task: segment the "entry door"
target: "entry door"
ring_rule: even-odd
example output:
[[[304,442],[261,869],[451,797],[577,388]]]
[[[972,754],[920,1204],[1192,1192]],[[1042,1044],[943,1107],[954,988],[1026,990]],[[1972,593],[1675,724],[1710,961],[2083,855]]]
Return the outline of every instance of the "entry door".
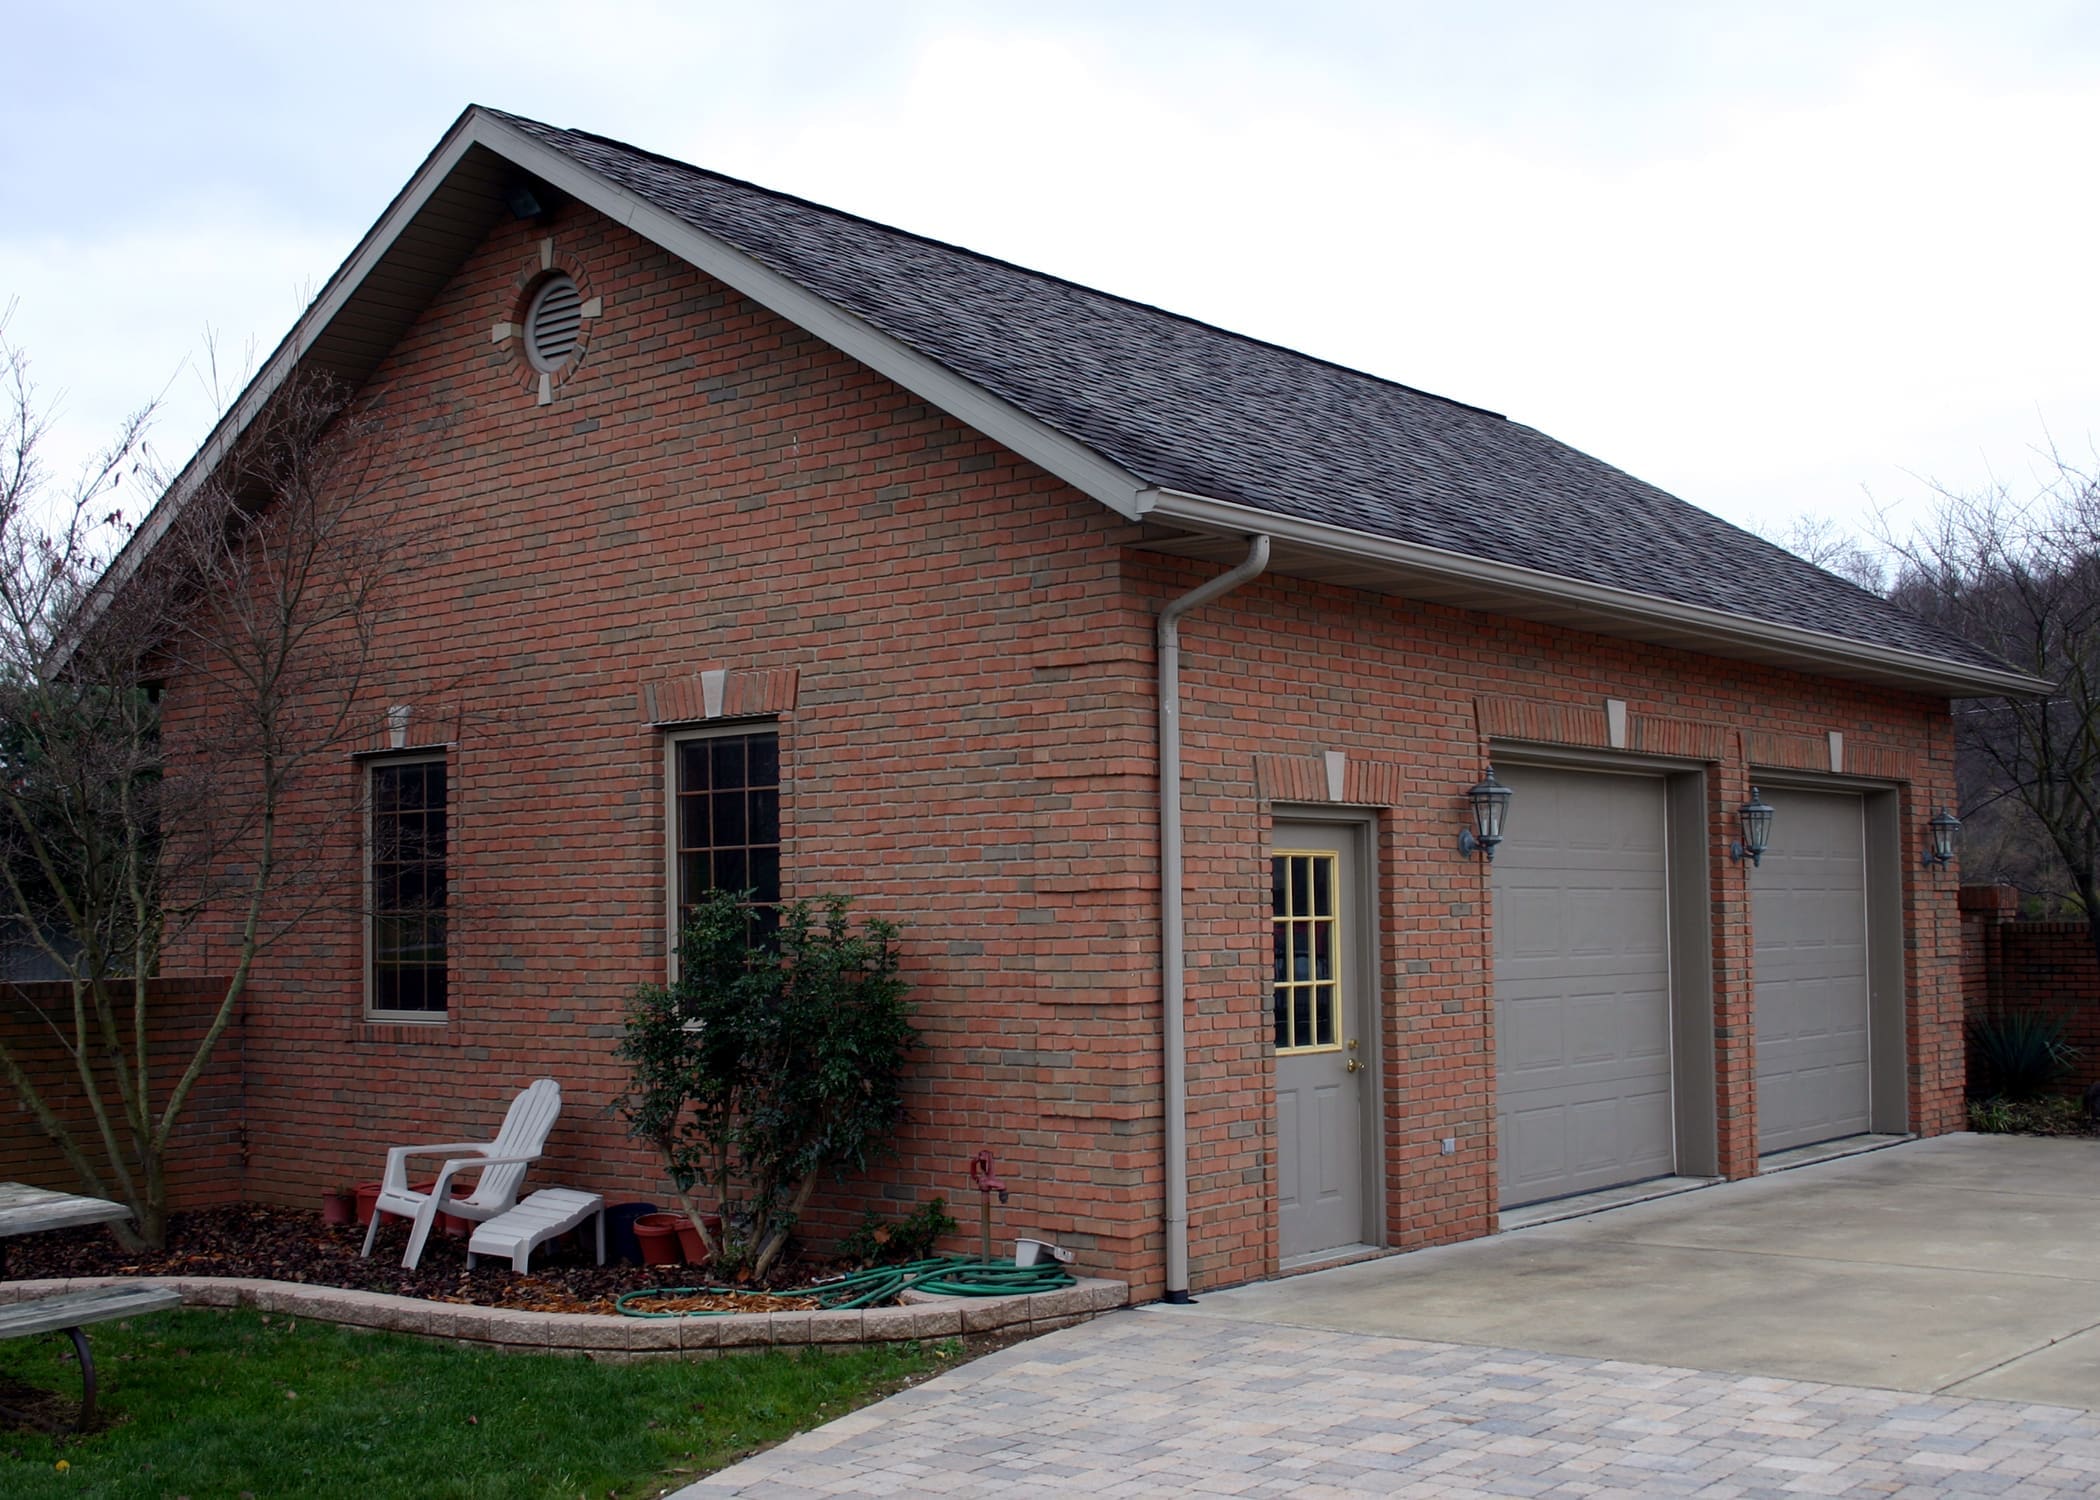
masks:
[[[1273,964],[1271,1030],[1275,1053],[1280,1257],[1286,1265],[1366,1243],[1365,1120],[1372,1093],[1370,1017],[1363,956],[1370,935],[1357,832],[1352,826],[1281,823],[1275,827],[1272,860]]]
[[[1858,795],[1769,788],[1764,794],[1776,811],[1771,847],[1751,875],[1755,937],[1757,1101],[1760,1152],[1769,1153],[1866,1132],[1870,1119],[1869,999],[1863,803]]]

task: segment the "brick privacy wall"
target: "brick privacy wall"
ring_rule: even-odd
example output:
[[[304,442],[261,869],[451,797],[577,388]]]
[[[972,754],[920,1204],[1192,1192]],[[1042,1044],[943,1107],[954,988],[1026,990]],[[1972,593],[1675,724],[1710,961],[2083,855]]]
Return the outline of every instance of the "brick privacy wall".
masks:
[[[2028,1009],[2064,1018],[2069,1040],[2079,1051],[2077,1069],[2068,1085],[2080,1089],[2100,1080],[2100,960],[2096,960],[2088,928],[2082,921],[2017,921],[2017,892],[2009,887],[1987,886],[1962,889],[1962,972],[1969,1019]]]
[[[537,1179],[664,1201],[656,1166],[624,1138],[614,1049],[625,994],[665,968],[662,731],[645,720],[647,687],[707,672],[795,673],[794,705],[781,716],[789,893],[841,890],[900,925],[923,1038],[898,1159],[811,1219],[818,1245],[873,1202],[894,1211],[941,1192],[975,1240],[964,1161],[989,1146],[1016,1192],[997,1232],[1042,1232],[1079,1250],[1081,1268],[1161,1289],[1154,614],[1161,600],[1216,571],[1127,550],[1138,533],[1032,466],[618,227],[572,204],[553,219],[554,261],[605,300],[584,360],[541,407],[515,345],[492,342],[491,324],[517,319],[539,264],[540,227],[501,225],[423,315],[368,386],[412,451],[388,492],[418,517],[366,717],[378,748],[387,704],[412,708],[411,742],[451,746],[454,1010],[442,1027],[372,1026],[361,1020],[361,928],[348,912],[314,921],[275,948],[258,970],[246,1044],[253,1194],[298,1202],[337,1182],[375,1177],[387,1143],[486,1137],[524,1079],[559,1077],[566,1109]],[[1952,779],[1944,704],[1273,578],[1204,611],[1186,625],[1193,1263],[1199,1288],[1275,1268],[1267,1004],[1267,807],[1255,787],[1256,758],[1339,749],[1381,765],[1353,794],[1398,801],[1379,815],[1389,1238],[1407,1246],[1460,1238],[1493,1226],[1493,1094],[1485,871],[1451,849],[1485,750],[1476,698],[1483,688],[1588,709],[1625,697],[1651,747],[1730,746],[1711,781],[1725,1148],[1731,1172],[1755,1169],[1748,1089],[1748,888],[1719,852],[1748,783],[1742,725],[1886,744],[1933,804]],[[356,827],[361,771],[346,759],[303,785],[286,823],[325,838]],[[1938,953],[1954,951],[1952,903],[1908,886],[1919,1015],[1943,1007]],[[1938,1032],[1913,1027],[1912,1115],[1927,1132],[1947,1127],[1959,1103]],[[168,691],[171,741],[182,745],[214,711],[201,683],[175,681]],[[183,958],[197,972],[222,961],[230,933],[200,928]]]
[[[243,1187],[242,1084],[242,1028],[238,1015],[224,1033],[178,1120],[167,1162],[170,1205],[183,1209],[240,1200]],[[109,1165],[73,1061],[43,1015],[55,1016],[66,1036],[71,1032],[71,990],[62,983],[0,984],[0,1034],[102,1172]],[[149,986],[154,1094],[162,1103],[192,1056],[227,985],[225,979],[154,979]],[[25,1103],[10,1096],[6,1132],[0,1132],[0,1179],[78,1192],[83,1184]]]

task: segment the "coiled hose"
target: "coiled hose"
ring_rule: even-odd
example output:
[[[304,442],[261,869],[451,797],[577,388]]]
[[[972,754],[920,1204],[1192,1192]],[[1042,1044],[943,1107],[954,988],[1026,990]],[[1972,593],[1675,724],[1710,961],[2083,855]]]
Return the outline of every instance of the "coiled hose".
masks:
[[[778,1296],[810,1298],[823,1310],[850,1310],[890,1304],[908,1290],[943,1296],[990,1296],[1031,1294],[1059,1290],[1075,1284],[1075,1278],[1056,1263],[1021,1268],[1011,1259],[945,1256],[888,1266],[874,1267],[775,1292]],[[669,1312],[637,1310],[629,1302],[719,1294],[745,1294],[749,1288],[711,1286],[643,1289],[624,1294],[615,1301],[618,1313],[630,1317],[647,1318],[723,1316],[726,1312]]]

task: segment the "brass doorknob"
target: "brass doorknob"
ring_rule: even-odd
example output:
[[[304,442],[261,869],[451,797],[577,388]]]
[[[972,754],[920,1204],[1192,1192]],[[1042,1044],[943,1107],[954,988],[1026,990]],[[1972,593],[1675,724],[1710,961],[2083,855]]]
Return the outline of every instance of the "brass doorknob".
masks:
[[[1360,1060],[1352,1057],[1348,1059],[1345,1069],[1347,1073],[1353,1074],[1363,1069],[1364,1065]]]

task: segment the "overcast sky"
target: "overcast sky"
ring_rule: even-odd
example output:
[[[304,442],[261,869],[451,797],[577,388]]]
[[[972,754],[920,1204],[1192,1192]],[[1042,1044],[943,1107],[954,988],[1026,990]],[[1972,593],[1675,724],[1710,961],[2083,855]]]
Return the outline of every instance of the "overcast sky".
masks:
[[[250,341],[265,355],[470,101],[590,130],[1192,315],[1511,415],[1740,523],[1776,530],[1803,513],[1862,522],[1873,504],[1914,505],[1928,477],[1962,488],[2027,481],[2044,438],[2088,453],[2100,426],[2100,7],[2074,0],[1568,3],[1317,4],[673,3],[52,4],[0,0],[7,63],[0,101],[0,298],[48,396],[64,398],[54,455],[71,461],[94,447],[125,411],[167,389],[157,446],[184,459],[214,414],[197,357],[209,329],[236,364]]]

